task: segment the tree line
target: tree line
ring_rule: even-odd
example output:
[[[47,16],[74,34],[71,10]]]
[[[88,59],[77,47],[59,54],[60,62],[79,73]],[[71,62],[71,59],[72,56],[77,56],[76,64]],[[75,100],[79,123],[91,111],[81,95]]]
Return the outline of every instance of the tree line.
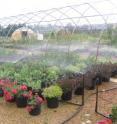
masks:
[[[25,24],[9,24],[9,25],[5,27],[1,25],[0,26],[0,36],[4,36],[2,37],[6,36],[10,37],[14,31],[20,28],[25,26]]]

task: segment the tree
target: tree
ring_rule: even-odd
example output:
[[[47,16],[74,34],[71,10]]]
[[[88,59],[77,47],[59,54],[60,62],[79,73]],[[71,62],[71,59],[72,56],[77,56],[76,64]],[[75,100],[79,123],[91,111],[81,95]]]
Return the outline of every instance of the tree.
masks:
[[[16,29],[26,26],[24,25],[26,24],[10,24],[6,27],[4,27],[0,25],[0,36],[9,36],[9,38]]]

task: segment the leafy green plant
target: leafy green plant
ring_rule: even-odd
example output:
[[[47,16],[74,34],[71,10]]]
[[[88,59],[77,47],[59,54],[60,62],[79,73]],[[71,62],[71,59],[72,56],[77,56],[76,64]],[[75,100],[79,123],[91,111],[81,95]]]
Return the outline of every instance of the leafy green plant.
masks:
[[[70,65],[66,67],[65,70],[66,72],[75,73],[79,72],[81,70],[79,68],[73,65]]]
[[[26,84],[30,87],[32,87],[32,89],[41,89],[41,80],[37,80],[33,81]]]
[[[84,62],[80,62],[82,63],[76,63],[76,65],[75,65],[79,70],[80,71],[84,70],[87,66]]]
[[[51,98],[58,97],[62,96],[62,92],[63,94],[61,87],[57,85],[53,85],[44,89],[42,95],[46,98]]]
[[[85,62],[87,65],[88,66],[92,65],[96,63],[96,57],[94,56],[89,56],[85,61]]]
[[[117,122],[117,105],[115,106],[113,106],[112,109],[112,118],[113,122]]]
[[[49,83],[50,82],[54,80],[56,81],[58,79],[58,75],[55,70],[49,70],[51,69],[47,70],[47,74],[46,72],[47,76],[48,77],[46,77]]]
[[[59,67],[55,66],[51,66],[50,68],[49,66],[47,70],[49,70],[47,71],[52,70],[58,74],[60,73],[60,71]]]

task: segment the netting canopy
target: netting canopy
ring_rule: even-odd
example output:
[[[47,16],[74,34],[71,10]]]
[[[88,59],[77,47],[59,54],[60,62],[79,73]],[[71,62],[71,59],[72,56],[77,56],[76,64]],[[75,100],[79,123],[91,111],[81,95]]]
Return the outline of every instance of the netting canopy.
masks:
[[[54,8],[46,10],[42,10],[35,12],[28,13],[15,16],[0,18],[0,97],[4,95],[4,96],[5,100],[11,102],[12,100],[17,102],[18,97],[21,96],[21,100],[24,98],[30,110],[29,113],[39,109],[34,106],[41,106],[42,99],[37,101],[37,96],[41,96],[44,100],[49,100],[53,99],[54,108],[58,107],[59,98],[61,102],[70,100],[68,104],[80,106],[84,105],[84,101],[90,100],[89,106],[85,105],[86,109],[83,109],[79,107],[70,108],[69,106],[63,107],[65,104],[61,104],[62,109],[58,109],[51,111],[44,106],[45,111],[41,118],[35,118],[36,120],[29,119],[29,116],[25,115],[22,110],[22,114],[18,110],[18,117],[15,109],[11,109],[10,104],[6,109],[3,101],[1,104],[1,108],[5,113],[0,115],[2,119],[3,115],[3,122],[9,122],[9,120],[4,119],[4,115],[12,120],[13,123],[19,119],[19,123],[22,122],[30,123],[35,122],[53,124],[53,123],[64,124],[78,114],[82,110],[89,114],[90,110],[94,111],[93,106],[95,103],[95,98],[91,96],[95,94],[95,92],[91,92],[87,91],[88,89],[92,90],[96,90],[96,104],[95,111],[98,112],[98,101],[109,97],[111,104],[107,105],[106,103],[100,102],[102,106],[102,112],[106,107],[110,109],[112,105],[117,103],[117,99],[115,99],[117,92],[115,91],[117,88],[111,89],[112,92],[105,92],[111,90],[105,90],[102,88],[116,87],[117,83],[110,82],[111,77],[117,77],[117,8],[114,3],[110,0],[99,0],[101,1],[90,2],[58,8]],[[79,119],[75,118],[77,124],[80,123],[79,120],[82,120],[82,116],[79,116]],[[10,110],[13,114],[15,111],[16,119],[14,115],[10,117]],[[100,92],[98,94],[98,85],[102,84],[103,86],[99,88]],[[88,118],[85,123],[92,123]],[[72,101],[72,95],[76,95]],[[51,88],[46,93],[46,89]],[[37,95],[36,96],[33,100],[33,95]],[[57,100],[57,105],[55,104],[55,100]],[[100,95],[100,100],[97,99]],[[28,103],[27,102],[28,96],[29,98]],[[69,113],[73,114],[71,117]],[[8,99],[5,95],[8,95]],[[93,111],[92,115],[95,115]],[[29,95],[27,93],[29,90]],[[103,82],[105,82],[105,86]],[[21,93],[19,92],[21,89]],[[108,94],[112,93],[112,95]],[[20,102],[20,98],[18,101]],[[68,118],[67,120],[64,119]],[[61,121],[65,120],[64,122]]]
[[[103,61],[111,60],[116,61],[117,57],[116,55],[117,49],[113,46],[116,46],[117,30],[117,9],[115,5],[109,0],[102,0],[104,1],[99,1],[68,6],[63,7],[59,8],[55,8],[24,14],[22,14],[15,16],[0,18],[0,42],[1,46],[0,51],[1,62],[17,62],[21,60],[41,60],[50,66],[55,65],[59,66],[62,68],[73,68],[77,70],[74,66],[75,65],[82,67],[85,67],[83,62],[86,60],[87,64],[97,61],[97,58]],[[18,40],[18,42],[13,42],[14,40]],[[78,64],[82,62],[82,66]]]

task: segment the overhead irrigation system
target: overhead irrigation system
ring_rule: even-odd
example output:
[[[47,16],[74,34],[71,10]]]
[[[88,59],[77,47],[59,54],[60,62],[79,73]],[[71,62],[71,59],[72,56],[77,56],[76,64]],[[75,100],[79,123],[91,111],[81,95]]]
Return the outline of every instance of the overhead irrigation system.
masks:
[[[110,0],[101,0],[99,1],[98,1],[87,3],[62,7],[58,8],[54,8],[46,10],[42,10],[35,12],[28,13],[15,16],[0,18],[0,40],[4,43],[0,45],[4,48],[5,48],[9,47],[5,45],[6,40],[11,40],[12,34],[15,30],[26,29],[30,29],[38,34],[43,34],[44,36],[43,42],[39,42],[39,44],[33,47],[31,46],[30,48],[30,44],[26,44],[25,47],[20,44],[17,44],[21,46],[20,47],[16,44],[12,46],[12,47],[17,48],[22,51],[18,51],[18,56],[13,56],[16,60],[15,62],[21,61],[28,57],[33,58],[32,60],[36,59],[32,57],[36,56],[45,53],[45,55],[48,53],[53,55],[53,53],[58,52],[58,56],[60,52],[65,53],[69,56],[72,52],[78,51],[79,54],[83,55],[84,58],[88,52],[92,52],[90,53],[95,56],[95,63],[97,63],[98,59],[100,56],[100,49],[103,44],[102,41],[103,34],[112,26],[112,28],[117,28],[117,8],[114,3]],[[88,34],[92,34],[96,31],[98,32],[98,36],[95,40],[95,44],[92,43],[92,44],[87,47],[87,44],[81,42],[78,45],[73,42],[78,39],[76,38],[75,40],[75,33],[88,32]],[[83,87],[82,104],[80,105],[84,105],[84,86],[86,82],[85,77],[86,70],[84,70],[80,73],[82,74]],[[67,62],[64,60],[67,59],[63,56],[62,60],[59,64],[59,66],[65,67],[64,66],[63,62]],[[81,54],[83,49],[85,49],[85,53]],[[98,98],[98,86],[97,89],[97,95],[96,95]],[[56,44],[51,41],[55,40]],[[81,47],[81,44],[85,45]],[[52,62],[48,63],[52,65]],[[97,106],[98,102],[96,102],[96,106]],[[97,112],[97,108],[96,107],[96,112]],[[3,60],[3,55],[2,58]],[[79,39],[80,42],[80,38]],[[12,59],[12,55],[11,58]]]

